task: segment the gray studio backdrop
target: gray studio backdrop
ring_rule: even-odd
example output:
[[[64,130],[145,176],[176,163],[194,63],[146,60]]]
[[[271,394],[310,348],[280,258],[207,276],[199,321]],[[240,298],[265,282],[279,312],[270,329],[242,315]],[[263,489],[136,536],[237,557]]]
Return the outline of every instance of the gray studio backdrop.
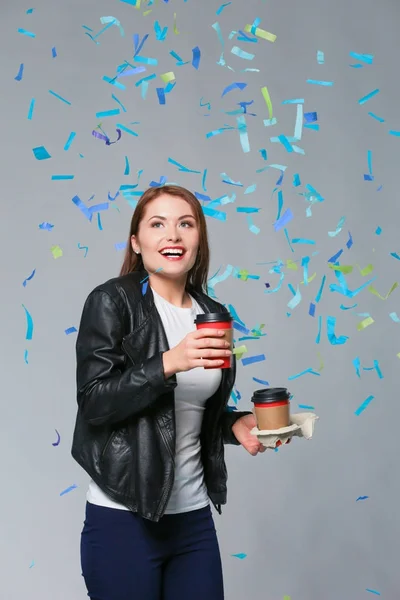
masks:
[[[384,299],[399,276],[398,137],[388,131],[400,130],[398,110],[398,4],[392,1],[250,0],[230,3],[217,13],[221,1],[180,0],[143,2],[140,9],[119,0],[36,0],[32,8],[20,0],[3,0],[0,10],[1,34],[2,195],[1,228],[2,407],[0,454],[2,462],[0,596],[6,600],[66,600],[86,598],[78,555],[88,478],[69,456],[75,413],[75,339],[83,302],[92,287],[118,274],[136,196],[121,194],[110,202],[122,185],[131,185],[142,191],[152,182],[176,182],[214,200],[228,195],[233,202],[213,207],[226,214],[226,221],[207,216],[213,253],[210,276],[234,267],[229,276],[214,286],[216,297],[233,307],[249,331],[264,324],[264,337],[237,342],[248,347],[244,358],[264,354],[265,361],[245,365],[239,360],[236,394],[229,405],[248,410],[256,378],[291,389],[293,411],[314,410],[320,418],[312,441],[296,439],[288,447],[253,458],[239,447],[226,447],[230,497],[221,517],[215,514],[222,554],[227,599],[356,600],[377,596],[392,600],[400,595],[398,494],[399,488],[397,407],[399,358],[399,288],[383,300],[366,287],[352,298],[343,292],[369,283]],[[159,60],[157,65],[134,61],[134,34],[150,34],[138,55]],[[125,89],[108,83],[126,61],[147,71],[118,78]],[[317,121],[303,117],[302,140],[293,142],[298,103],[305,113],[317,112]],[[91,134],[98,125],[114,142],[118,122],[138,135],[123,130],[119,142],[109,145]],[[167,87],[159,75],[173,71],[176,83],[160,105],[156,89]],[[242,150],[237,115],[245,110],[250,152]],[[243,30],[260,17],[259,27],[278,36],[274,43]],[[77,195],[87,208],[109,202],[108,210],[92,211],[92,220],[71,200]],[[275,232],[281,190],[283,202],[281,216],[289,209],[293,218]],[[332,344],[327,335],[327,317],[336,318],[335,335],[345,344]],[[287,151],[283,143],[269,140],[282,134],[305,153]],[[135,82],[155,72],[144,99]],[[341,284],[331,266],[353,266]],[[117,22],[93,40],[103,27],[100,17],[114,17]],[[267,85],[274,111],[271,116],[260,91]],[[37,160],[32,150],[43,145],[52,158]],[[164,40],[157,39],[154,22],[168,29]],[[230,52],[234,46],[256,56],[251,60]],[[120,108],[120,115],[96,118],[96,113]],[[192,65],[193,47],[201,51],[199,69]],[[234,82],[247,83],[245,88],[222,92]],[[289,304],[298,288],[302,300],[292,309]],[[359,416],[354,412],[371,395],[373,399]],[[381,90],[363,104],[358,101],[374,90]],[[371,316],[373,323],[361,330],[356,327]],[[53,175],[74,175],[74,179],[51,180]],[[208,138],[207,133],[225,127],[234,127]],[[265,167],[273,164],[287,167],[281,180],[281,170]],[[260,233],[249,230],[248,213]],[[326,280],[319,302],[315,301],[325,274]],[[252,213],[237,212],[240,207],[260,209]],[[72,131],[77,135],[64,150]],[[334,85],[306,83],[311,79]],[[302,185],[292,185],[297,173]],[[305,277],[304,257],[310,257]],[[277,125],[263,125],[271,117]],[[350,53],[373,55],[353,58]],[[321,317],[321,338],[316,344]],[[358,378],[354,361],[360,361]],[[218,21],[224,46],[218,36]]]

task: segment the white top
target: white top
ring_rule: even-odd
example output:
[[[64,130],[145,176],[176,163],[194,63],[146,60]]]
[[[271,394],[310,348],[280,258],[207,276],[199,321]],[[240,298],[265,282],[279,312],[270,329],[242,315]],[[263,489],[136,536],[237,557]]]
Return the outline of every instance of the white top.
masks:
[[[188,371],[176,374],[177,385],[174,390],[175,400],[176,433],[175,476],[172,492],[165,513],[170,514],[182,513],[203,508],[209,504],[208,493],[204,482],[203,469],[201,457],[200,435],[204,410],[207,399],[215,393],[221,383],[221,369],[211,369],[195,368]],[[191,295],[192,305],[191,309],[178,307],[168,302],[152,289],[156,307],[162,320],[170,348],[174,347],[191,331],[196,329],[194,322],[196,314],[205,313]],[[114,502],[91,480],[87,496],[87,501],[94,504],[117,509],[128,510],[124,505]]]

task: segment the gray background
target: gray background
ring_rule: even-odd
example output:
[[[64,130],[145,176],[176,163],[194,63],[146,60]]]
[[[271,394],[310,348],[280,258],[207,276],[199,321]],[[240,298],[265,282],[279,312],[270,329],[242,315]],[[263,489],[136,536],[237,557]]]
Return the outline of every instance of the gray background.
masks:
[[[94,286],[118,273],[123,254],[114,245],[126,241],[132,208],[122,194],[102,217],[103,231],[98,228],[96,214],[90,223],[70,200],[77,194],[88,206],[106,201],[123,184],[135,184],[137,170],[144,170],[137,190],[162,177],[214,198],[235,192],[237,201],[226,206],[227,222],[208,218],[212,249],[211,275],[230,264],[260,277],[246,282],[232,276],[214,287],[219,300],[233,305],[250,330],[265,322],[266,337],[246,342],[249,355],[265,353],[267,361],[238,368],[239,409],[249,409],[254,376],[291,389],[293,411],[301,404],[312,405],[320,417],[313,441],[295,440],[289,447],[253,458],[240,448],[228,447],[229,499],[221,517],[214,514],[221,544],[227,600],[250,598],[306,600],[374,597],[373,589],[389,600],[399,597],[398,449],[396,411],[399,329],[388,313],[400,310],[398,288],[385,302],[365,290],[353,299],[329,291],[329,284],[338,283],[326,261],[343,247],[340,264],[355,266],[347,281],[353,290],[375,275],[374,285],[384,297],[398,276],[400,263],[389,253],[400,252],[396,162],[400,140],[387,132],[400,129],[398,109],[398,7],[396,2],[296,0],[234,1],[217,17],[218,0],[155,2],[151,15],[116,0],[37,0],[31,15],[22,0],[6,0],[1,5],[2,212],[1,216],[2,364],[0,593],[6,600],[68,600],[86,597],[79,561],[79,537],[83,522],[87,477],[69,455],[75,412],[75,334],[65,335],[65,329],[78,325],[84,298]],[[270,143],[269,136],[293,135],[297,106],[281,104],[289,98],[305,98],[304,111],[317,111],[321,131],[303,130],[304,156],[286,151],[281,144]],[[116,66],[133,57],[132,35],[150,33],[141,55],[158,58],[159,64],[142,75],[121,78],[125,92],[101,80],[104,75],[114,77]],[[256,170],[273,163],[288,165],[283,182],[284,210],[289,207],[295,216],[288,226],[290,238],[314,238],[316,246],[293,245],[293,254],[282,231],[276,232],[277,196],[270,197],[280,173],[273,169],[257,174]],[[124,103],[128,112],[101,121],[112,138],[117,121],[138,131],[139,138],[124,134],[119,142],[108,147],[90,134],[99,122],[94,113],[117,107],[112,92]],[[238,109],[238,102],[254,100],[247,119],[251,152],[243,153],[236,130],[208,139],[205,133],[237,121],[223,112]],[[151,81],[145,101],[133,83],[144,75],[174,71],[177,83],[161,107],[154,89],[163,83]],[[308,286],[302,285],[303,271],[284,268],[285,278],[278,293],[265,294],[265,282],[274,288],[280,280],[269,261],[300,260],[310,255],[309,274],[318,274]],[[228,40],[229,34],[258,18],[261,27],[278,35],[275,44],[260,39],[257,44]],[[101,15],[120,19],[125,36],[114,26],[99,37],[97,46],[84,33],[83,24],[99,32]],[[346,345],[331,346],[326,334],[326,316],[337,317],[337,335],[349,335]],[[269,115],[259,89],[268,85],[278,125],[268,128],[262,123]],[[306,217],[305,187],[308,182],[326,199],[312,208],[312,217]],[[189,64],[176,67],[171,49],[190,62],[192,47],[199,46],[202,54],[198,72]],[[260,207],[253,220],[261,231],[254,236],[237,206]],[[359,379],[351,362],[358,356],[364,368],[378,359],[384,378],[363,369]],[[169,157],[201,173],[208,167],[207,192],[202,189],[202,175],[182,172],[167,162]],[[374,64],[355,69],[349,51],[374,54]],[[328,279],[314,318],[308,315],[309,302],[314,300],[324,273]],[[299,285],[303,301],[291,312],[286,305],[293,296],[287,284]],[[217,65],[222,48],[212,24],[220,22],[228,68]],[[319,369],[318,350],[325,364],[319,376],[307,374],[290,382],[289,377],[308,368]],[[234,44],[257,55],[252,62],[240,59],[229,52]],[[25,341],[26,324],[23,303],[34,319],[34,339]],[[170,26],[165,42],[155,40],[153,21]],[[37,162],[31,149],[43,144],[53,158]],[[374,182],[364,181],[368,150],[372,150]],[[224,88],[236,80],[249,85],[220,98]],[[369,394],[376,397],[359,417],[353,413]],[[361,107],[357,100],[377,87],[381,93]],[[376,321],[362,332],[356,329],[366,312]],[[335,81],[332,88],[306,84],[308,79]],[[51,174],[75,174],[73,181],[51,181]],[[243,184],[242,188],[223,184],[220,172]],[[362,278],[356,265],[363,267],[374,265],[372,275]],[[62,149],[71,131],[78,133],[68,152]],[[320,343],[315,344],[319,314],[324,319]],[[342,215],[346,220],[341,233],[330,237]],[[70,101],[71,107],[47,93],[50,88]],[[26,119],[31,98],[37,99],[32,120]],[[60,245],[64,256],[54,260],[51,246]],[[37,33],[34,39],[16,33],[19,27]],[[300,173],[302,187],[292,187],[293,173]],[[23,80],[14,81],[21,62],[25,65]],[[325,51],[325,65],[317,64],[317,50]],[[129,156],[131,176],[124,176],[125,156]],[[243,189],[255,182],[258,190],[246,196]],[[38,228],[43,221],[55,225],[51,232]],[[386,120],[381,124],[367,114],[371,110]],[[268,164],[261,159],[260,148],[268,150]],[[21,284],[35,268],[37,272],[25,287]],[[172,33],[174,11],[180,34]],[[61,492],[75,483],[77,488],[60,497]],[[355,243],[347,250],[348,230]],[[58,429],[62,442],[53,448]],[[200,98],[212,108],[200,107]]]

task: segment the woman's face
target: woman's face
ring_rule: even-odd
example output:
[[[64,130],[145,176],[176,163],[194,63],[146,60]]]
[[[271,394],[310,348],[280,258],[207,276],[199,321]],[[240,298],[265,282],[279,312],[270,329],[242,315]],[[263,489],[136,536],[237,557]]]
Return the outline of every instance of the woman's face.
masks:
[[[192,209],[189,203],[179,197],[163,194],[147,204],[136,236],[132,236],[131,241],[133,250],[141,253],[145,269],[151,274],[161,268],[164,275],[178,279],[188,273],[195,263],[199,245],[199,229]]]

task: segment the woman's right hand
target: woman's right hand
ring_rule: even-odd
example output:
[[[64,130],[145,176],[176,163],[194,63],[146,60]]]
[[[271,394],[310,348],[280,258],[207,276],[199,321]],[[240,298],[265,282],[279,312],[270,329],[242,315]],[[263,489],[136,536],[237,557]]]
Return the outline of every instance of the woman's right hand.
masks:
[[[223,364],[223,359],[232,354],[228,343],[224,338],[225,331],[208,328],[202,328],[189,333],[183,339],[178,345],[167,351],[163,355],[164,373],[167,378],[176,373],[187,371],[197,367],[212,367],[217,368]]]

